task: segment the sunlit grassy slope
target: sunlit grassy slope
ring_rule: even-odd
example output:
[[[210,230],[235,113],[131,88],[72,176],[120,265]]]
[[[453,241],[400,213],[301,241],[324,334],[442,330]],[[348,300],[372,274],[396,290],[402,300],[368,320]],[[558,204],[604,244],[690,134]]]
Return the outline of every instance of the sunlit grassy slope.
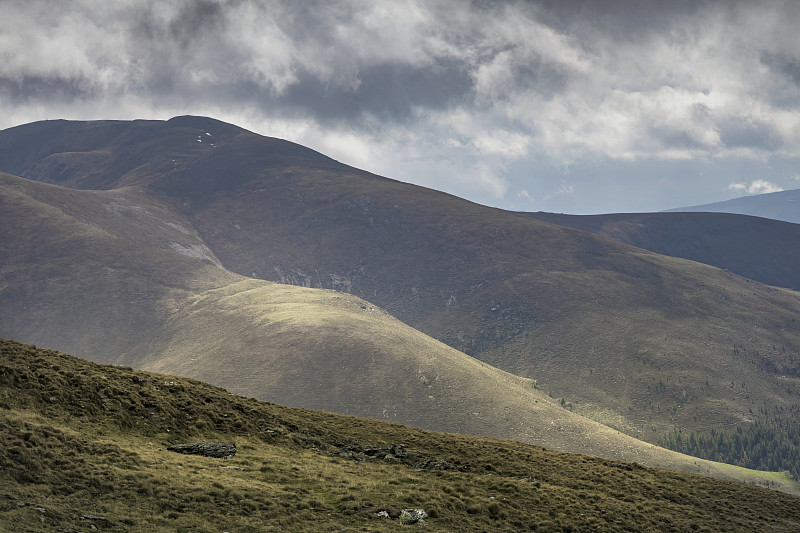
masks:
[[[741,424],[783,407],[798,407],[800,366],[800,296],[796,292],[781,290],[696,262],[662,256],[603,237],[547,223],[312,158],[287,157],[274,139],[245,134],[152,183],[150,192],[173,200],[227,269],[249,276],[299,285],[330,288],[360,296],[434,338],[504,370],[538,380],[540,388],[585,414],[653,442],[676,427],[701,431],[713,425]]]
[[[411,328],[360,299],[338,293],[248,280],[206,293],[188,306],[167,325],[168,342],[156,345],[152,362],[145,361],[142,368],[193,377],[221,385],[234,392],[280,403],[394,421],[423,428],[520,440],[550,448],[608,457],[734,479],[770,479],[770,475],[742,470],[677,454],[643,442],[573,413],[534,388],[534,382],[500,371],[451,348]]]
[[[90,363],[73,357],[0,339],[0,530],[26,532],[93,529],[136,532],[213,531],[405,531],[397,518],[403,508],[425,509],[427,531],[796,531],[800,526],[798,497],[754,486],[553,451],[517,442],[428,432],[388,423],[285,407],[236,396],[217,388],[188,379]],[[180,455],[166,450],[166,445],[198,441],[234,442],[238,453],[229,460]],[[362,452],[385,450],[373,460]]]

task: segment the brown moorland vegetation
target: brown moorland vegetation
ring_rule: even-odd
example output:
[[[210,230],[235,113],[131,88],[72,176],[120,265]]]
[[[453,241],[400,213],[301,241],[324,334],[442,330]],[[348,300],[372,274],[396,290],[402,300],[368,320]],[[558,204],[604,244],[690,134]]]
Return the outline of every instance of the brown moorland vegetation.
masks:
[[[99,365],[56,352],[2,339],[0,353],[0,529],[21,532],[106,530],[111,531],[374,531],[407,531],[398,518],[403,508],[421,508],[427,512],[426,531],[796,531],[800,526],[800,499],[763,488],[592,457],[555,452],[516,442],[428,432],[388,423],[279,406],[237,396],[215,387],[184,378],[133,371],[129,368]],[[232,459],[219,459],[182,455],[168,451],[167,445],[195,441],[235,442],[238,451]]]

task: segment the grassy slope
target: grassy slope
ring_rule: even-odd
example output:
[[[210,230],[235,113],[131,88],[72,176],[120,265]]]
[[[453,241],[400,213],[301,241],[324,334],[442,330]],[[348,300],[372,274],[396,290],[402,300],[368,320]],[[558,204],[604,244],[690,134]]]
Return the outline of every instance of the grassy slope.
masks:
[[[126,531],[401,531],[398,521],[376,517],[380,509],[396,517],[401,508],[425,508],[431,515],[426,528],[433,531],[578,531],[598,529],[605,531],[795,531],[800,525],[800,508],[797,497],[747,485],[546,450],[521,443],[427,432],[393,424],[289,408],[242,398],[192,380],[93,364],[62,354],[0,339],[0,529],[25,532],[99,529]],[[238,454],[226,460],[185,456],[166,451],[165,445],[198,440],[236,442]],[[397,460],[355,461],[337,454],[342,447],[388,446],[403,444],[408,455]]]
[[[120,191],[77,191],[38,183],[8,175],[0,175],[0,226],[4,229],[0,247],[0,334],[43,345],[57,346],[82,356],[105,352],[123,360],[143,358],[149,351],[141,336],[147,332],[157,331],[171,313],[176,302],[196,292],[231,282],[239,277],[185,253],[199,242],[172,218],[144,220],[149,212],[159,213],[159,204],[151,202],[136,205],[136,195]],[[177,250],[169,244],[186,247]]]
[[[206,244],[227,267],[242,274],[293,284],[324,287],[354,293],[386,309],[405,322],[450,345],[515,374],[531,377],[557,398],[565,398],[578,411],[652,441],[677,425],[688,429],[740,422],[781,404],[794,404],[800,346],[799,299],[718,271],[698,269],[689,262],[664,262],[619,243],[462,201],[453,197],[360,172],[291,143],[259,136],[216,121],[181,116],[168,122],[34,124],[0,133],[0,154],[18,171],[40,180],[54,179],[48,153],[63,151],[58,158],[65,169],[57,178],[76,187],[92,186],[74,167],[85,170],[86,150],[110,154],[107,160],[97,162],[96,180],[106,187],[145,182],[168,170],[150,189],[183,211]],[[35,142],[48,128],[56,128],[45,144]]]
[[[746,471],[677,454],[637,440],[568,411],[534,388],[532,382],[506,373],[471,358],[420,333],[361,300],[339,293],[246,280],[200,296],[168,324],[169,340],[164,344],[157,341],[152,362],[145,362],[142,368],[193,377],[220,385],[236,393],[290,405],[389,420],[428,429],[514,439],[551,448],[625,460],[733,479],[769,480],[771,475]],[[795,484],[782,484],[788,491]]]
[[[171,230],[188,239],[187,232],[174,230],[175,221],[159,219],[158,204],[139,203],[126,210],[107,210],[111,195],[117,207],[123,192],[74,191],[5,175],[2,199],[8,228],[17,239],[5,239],[2,302],[3,334],[26,332],[32,342],[77,349],[88,357],[203,379],[239,393],[270,401],[396,421],[424,428],[516,439],[553,448],[738,479],[744,474],[717,464],[691,459],[636,440],[571,413],[534,388],[533,382],[502,372],[438,342],[391,317],[386,312],[354,296],[242,278],[164,246]],[[127,240],[124,219],[137,226],[150,228],[148,243]],[[31,261],[30,257],[49,253],[43,261]]]
[[[524,216],[471,204],[450,196],[353,171],[256,162],[254,167],[236,167],[236,161],[248,161],[247,153],[259,153],[257,139],[247,139],[254,147],[236,144],[208,156],[237,176],[229,187],[205,172],[211,165],[204,160],[164,179],[162,192],[179,201],[208,246],[232,270],[286,283],[338,289],[372,301],[407,323],[444,342],[506,371],[537,379],[542,389],[573,404],[576,410],[652,442],[675,426],[698,428],[744,421],[779,404],[795,404],[800,356],[800,299],[796,293],[777,290],[704,265],[663,257],[607,239],[532,220]],[[216,184],[212,194],[197,196],[191,180]]]

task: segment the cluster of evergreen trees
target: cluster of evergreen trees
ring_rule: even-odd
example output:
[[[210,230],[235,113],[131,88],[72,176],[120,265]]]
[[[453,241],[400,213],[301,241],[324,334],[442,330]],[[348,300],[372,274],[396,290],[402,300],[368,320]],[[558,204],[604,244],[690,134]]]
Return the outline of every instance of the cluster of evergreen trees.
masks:
[[[707,433],[685,432],[677,429],[659,440],[660,446],[697,457],[758,470],[773,471],[788,471],[795,479],[800,480],[800,422],[792,416],[773,416],[747,424],[739,424],[732,428],[714,427]]]

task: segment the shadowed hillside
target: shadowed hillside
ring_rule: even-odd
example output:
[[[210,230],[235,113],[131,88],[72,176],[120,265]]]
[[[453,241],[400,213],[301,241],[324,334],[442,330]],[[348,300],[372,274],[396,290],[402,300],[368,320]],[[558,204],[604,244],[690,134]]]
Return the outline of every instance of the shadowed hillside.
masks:
[[[798,497],[737,483],[577,455],[554,452],[516,442],[421,431],[394,424],[290,408],[239,397],[189,379],[97,365],[67,355],[0,339],[0,530],[27,532],[73,530],[150,531],[405,531],[402,509],[424,509],[425,531],[670,531],[796,531],[800,525]],[[200,441],[235,444],[235,456],[225,459],[177,454],[166,446]]]
[[[47,159],[56,158],[67,167],[84,165],[90,151],[109,154],[92,171],[104,188],[136,183],[136,188],[110,191],[136,195],[169,211],[172,221],[200,240],[207,267],[222,277],[231,275],[214,266],[215,261],[242,275],[296,285],[334,289],[363,298],[430,336],[504,370],[538,381],[538,387],[568,408],[652,442],[679,427],[698,430],[717,424],[746,423],[776,409],[795,409],[800,352],[800,298],[797,293],[766,286],[702,264],[648,252],[610,239],[467,202],[455,197],[362,172],[294,144],[249,133],[208,119],[181,117],[165,122],[101,123],[57,123],[58,141],[44,143],[52,153],[15,144],[16,129],[0,132],[0,160],[18,161],[13,169],[31,179],[57,181]],[[156,316],[180,325],[183,311],[198,303],[199,293],[163,284]],[[43,135],[49,125],[40,123],[20,128]],[[132,131],[124,144],[112,133],[127,127]],[[142,344],[137,357],[155,352],[157,345]],[[20,318],[17,325],[28,333],[33,328]],[[72,142],[89,134],[94,144]],[[9,149],[30,155],[25,158],[9,155]],[[209,289],[227,286],[220,282],[203,285]],[[89,186],[78,177],[73,186]],[[71,137],[60,128],[74,129]]]
[[[155,175],[170,171],[226,142],[246,131],[238,127],[210,119],[191,117],[177,117],[169,121],[100,121],[80,123],[62,120],[39,122],[23,125],[0,132],[0,170],[19,176],[79,189],[111,189],[149,181]],[[213,129],[214,137],[207,135],[209,129]]]
[[[800,271],[797,267],[800,262],[800,225],[771,219],[723,213],[655,213],[588,215],[569,215],[539,212],[525,214],[536,219],[590,232],[658,253],[693,260],[728,270],[741,276],[775,286],[800,290]]]

